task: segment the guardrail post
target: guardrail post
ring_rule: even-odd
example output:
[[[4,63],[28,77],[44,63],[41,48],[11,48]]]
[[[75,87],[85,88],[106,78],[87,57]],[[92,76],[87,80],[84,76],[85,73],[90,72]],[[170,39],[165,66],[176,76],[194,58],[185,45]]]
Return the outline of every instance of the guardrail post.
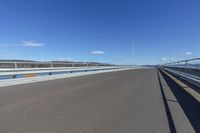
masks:
[[[188,66],[188,61],[186,61],[186,66]]]
[[[16,70],[17,67],[17,62],[14,62],[14,66]]]

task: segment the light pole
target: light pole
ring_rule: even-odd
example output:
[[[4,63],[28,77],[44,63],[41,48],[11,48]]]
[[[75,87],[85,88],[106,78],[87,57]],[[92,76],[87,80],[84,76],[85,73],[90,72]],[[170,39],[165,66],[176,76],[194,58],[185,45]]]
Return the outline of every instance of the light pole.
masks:
[[[135,41],[133,39],[132,44],[132,66],[136,65],[135,64]]]

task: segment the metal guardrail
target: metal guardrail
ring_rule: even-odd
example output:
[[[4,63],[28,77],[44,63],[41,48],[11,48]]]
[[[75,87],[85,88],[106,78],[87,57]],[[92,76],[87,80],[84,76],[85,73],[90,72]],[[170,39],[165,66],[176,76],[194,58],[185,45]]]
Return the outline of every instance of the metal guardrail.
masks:
[[[191,83],[199,87],[200,87],[200,58],[195,58],[193,59],[185,60],[174,62],[168,63],[161,65],[160,64],[160,69],[162,69],[171,73]]]
[[[194,85],[195,85],[200,88],[200,76],[198,76],[188,73],[183,72],[169,68],[161,68],[161,69],[166,71],[170,73],[183,79]]]
[[[28,62],[24,61],[18,61],[14,62],[10,61],[1,61],[0,64],[0,68],[47,68],[64,67],[84,67],[88,66],[86,67],[93,66],[112,66],[109,64],[100,63],[90,62],[57,62],[55,61],[51,62],[53,61],[47,62],[39,62],[29,61],[31,62],[27,61]]]
[[[89,67],[74,69],[52,69],[48,70],[32,71],[20,71],[14,72],[16,71],[4,72],[0,72],[0,80],[10,79],[15,78],[23,78],[28,77],[45,76],[51,75],[66,74],[72,73],[85,72],[95,71],[108,70],[121,69],[125,67],[117,67],[113,66],[115,67],[103,67],[89,68]]]
[[[184,60],[172,62],[161,65],[163,66],[180,66],[195,67],[200,67],[200,58],[194,58],[192,59]]]
[[[166,68],[177,71],[192,75],[199,77],[200,77],[200,58],[192,58],[194,59],[184,60],[175,62],[167,63],[159,66],[165,68]]]
[[[3,72],[15,72],[30,71],[37,71],[52,70],[56,70],[67,69],[65,70],[69,69],[67,70],[71,69],[75,69],[88,68],[94,68],[103,67],[101,66],[92,67],[94,66],[89,66],[87,67],[60,67],[46,68],[0,68],[0,73]]]

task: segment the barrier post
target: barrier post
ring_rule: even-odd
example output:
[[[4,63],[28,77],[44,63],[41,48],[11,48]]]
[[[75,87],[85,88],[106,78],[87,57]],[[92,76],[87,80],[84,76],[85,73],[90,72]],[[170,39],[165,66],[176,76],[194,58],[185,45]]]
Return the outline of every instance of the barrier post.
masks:
[[[14,62],[14,66],[16,70],[18,66],[17,67],[17,62]]]
[[[188,66],[188,61],[186,59],[186,66]]]

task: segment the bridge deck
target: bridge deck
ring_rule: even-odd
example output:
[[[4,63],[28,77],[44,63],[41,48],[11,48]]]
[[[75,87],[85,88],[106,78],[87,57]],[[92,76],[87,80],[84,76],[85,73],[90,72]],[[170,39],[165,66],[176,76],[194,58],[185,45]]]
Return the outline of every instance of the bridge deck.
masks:
[[[132,132],[140,133],[144,132],[153,133],[167,133],[173,130],[171,125],[174,124],[176,129],[176,122],[191,124],[187,122],[187,118],[179,119],[173,123],[169,121],[169,115],[166,111],[166,107],[161,89],[165,89],[165,87],[161,88],[156,69],[142,69],[140,70],[131,70],[108,73],[84,76],[66,79],[62,79],[50,81],[5,87],[0,88],[0,132],[5,133],[64,133],[62,132],[71,133],[134,133]],[[190,130],[192,132],[192,128],[185,129],[184,124],[179,124],[179,127],[186,131]],[[176,109],[176,113],[180,114],[180,117],[185,117],[184,112]],[[164,90],[164,93],[169,92],[171,90]],[[164,77],[160,81],[162,85]],[[173,106],[180,106],[179,103]],[[173,120],[173,114],[171,114]]]

